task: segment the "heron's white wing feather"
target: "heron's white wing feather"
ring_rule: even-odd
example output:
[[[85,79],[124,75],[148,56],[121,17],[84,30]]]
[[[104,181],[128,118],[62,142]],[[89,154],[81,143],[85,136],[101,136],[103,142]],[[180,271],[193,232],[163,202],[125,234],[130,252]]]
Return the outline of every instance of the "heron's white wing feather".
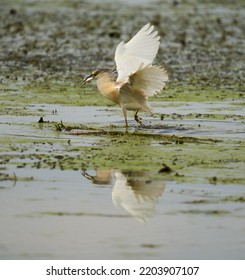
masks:
[[[125,82],[129,76],[136,72],[140,67],[146,67],[152,63],[158,51],[160,43],[160,37],[156,35],[159,33],[157,31],[153,31],[154,27],[148,23],[140,29],[140,30],[129,42],[125,43],[123,41],[117,46],[115,54],[115,60],[117,68],[118,75],[117,82]]]
[[[154,65],[149,65],[149,66],[142,68],[138,69],[134,74],[129,77],[129,82],[132,88],[132,91],[138,90],[143,91],[145,96],[147,97],[155,95],[163,89],[165,85],[168,80],[168,75],[167,71],[163,67],[159,67]]]
[[[151,108],[147,102],[147,98],[143,90],[139,89],[133,89],[130,83],[125,83],[120,87],[119,94],[120,106],[128,110],[137,110],[146,111],[150,113],[152,113],[151,110]]]

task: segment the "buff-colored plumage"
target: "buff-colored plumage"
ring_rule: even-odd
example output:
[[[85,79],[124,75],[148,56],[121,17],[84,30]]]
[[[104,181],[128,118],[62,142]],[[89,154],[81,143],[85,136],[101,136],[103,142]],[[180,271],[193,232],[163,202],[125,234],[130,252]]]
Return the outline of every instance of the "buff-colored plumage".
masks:
[[[136,111],[135,116],[135,120],[141,124],[141,119],[137,116],[138,111],[142,111],[151,112],[151,108],[147,101],[148,97],[155,95],[163,89],[168,79],[168,75],[166,69],[152,64],[158,51],[160,43],[160,38],[154,30],[154,27],[148,23],[140,29],[140,30],[128,43],[121,42],[117,47],[115,53],[115,58],[117,73],[118,75],[116,79],[111,71],[107,69],[103,69],[95,71],[88,77],[84,79],[84,83],[95,78],[97,79],[97,85],[98,89],[102,95],[119,105],[122,109],[124,115],[126,126],[128,126],[127,117],[127,110],[132,110]]]

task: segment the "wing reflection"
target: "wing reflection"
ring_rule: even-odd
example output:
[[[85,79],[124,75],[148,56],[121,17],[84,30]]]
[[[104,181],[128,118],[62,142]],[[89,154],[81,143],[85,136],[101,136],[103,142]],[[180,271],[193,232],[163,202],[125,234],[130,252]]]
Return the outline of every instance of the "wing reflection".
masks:
[[[118,206],[123,208],[134,217],[140,221],[145,222],[154,216],[156,203],[159,198],[162,194],[165,188],[165,184],[161,180],[151,179],[152,173],[144,171],[131,171],[129,172],[115,172],[115,181],[112,192],[112,199],[115,206]]]
[[[134,217],[141,222],[145,222],[154,216],[157,201],[162,195],[165,188],[165,183],[161,179],[157,179],[153,177],[159,172],[155,171],[122,171],[124,172],[113,170],[98,170],[95,175],[89,175],[87,171],[82,172],[83,176],[91,180],[95,184],[110,184],[113,186],[112,193],[112,199],[113,203],[116,207],[120,207],[126,210],[130,215]]]

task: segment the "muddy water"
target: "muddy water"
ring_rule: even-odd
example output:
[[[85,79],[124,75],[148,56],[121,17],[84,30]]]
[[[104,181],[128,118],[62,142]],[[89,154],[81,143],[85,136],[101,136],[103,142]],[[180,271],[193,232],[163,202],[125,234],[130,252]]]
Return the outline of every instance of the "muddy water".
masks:
[[[244,215],[243,202],[239,198],[243,190],[243,186],[237,185],[225,185],[178,183],[163,179],[149,181],[147,172],[137,173],[131,172],[111,172],[112,182],[108,183],[105,179],[109,171],[97,171],[103,178],[95,183],[83,176],[80,171],[62,171],[30,170],[26,169],[23,175],[35,177],[35,182],[18,182],[16,186],[1,190],[1,222],[3,226],[1,232],[1,258],[33,259],[52,258],[91,259],[95,258],[108,259],[156,259],[160,258],[173,259],[178,258],[217,259],[244,258],[243,242],[244,238],[242,223]],[[96,173],[88,170],[90,176]]]
[[[207,1],[201,5],[174,1],[161,1],[156,5],[150,1],[137,2],[118,6],[115,0],[105,7],[102,1],[59,1],[55,3],[47,2],[1,1],[1,26],[0,141],[0,259],[237,259],[244,259],[245,176],[244,69],[241,62],[244,55],[243,32],[244,4],[239,1],[222,5]],[[145,18],[155,24],[163,38],[157,62],[167,64],[171,77],[171,81],[164,92],[151,101],[154,112],[153,116],[142,114],[144,125],[140,127],[134,123],[133,116],[129,115],[130,128],[126,132],[121,111],[99,96],[94,86],[81,87],[81,77],[97,66],[112,65],[113,47],[145,23]]]
[[[245,212],[244,205],[244,178],[242,170],[244,166],[243,157],[239,152],[224,156],[221,150],[238,149],[243,136],[241,120],[233,121],[217,121],[206,119],[166,118],[164,122],[157,118],[145,117],[146,126],[139,128],[131,125],[129,132],[124,135],[112,136],[117,132],[124,132],[121,112],[115,108],[63,106],[57,105],[32,105],[29,110],[37,112],[40,107],[47,123],[37,124],[38,116],[21,117],[1,115],[1,195],[1,259],[38,259],[53,258],[57,259],[70,258],[74,259],[101,258],[122,259],[191,258],[204,259],[211,258],[218,259],[243,258],[244,227],[243,222]],[[92,126],[94,130],[102,129],[114,133],[107,135],[77,135],[64,130],[58,133],[53,125],[62,119],[70,122],[75,119],[73,126],[84,124]],[[217,143],[210,143],[203,135],[221,140]],[[189,135],[197,137],[208,143],[204,144],[197,143]],[[202,104],[203,113],[209,112],[210,106]],[[188,103],[182,105],[178,104],[179,112],[184,111]],[[197,114],[190,103],[188,113]],[[232,141],[236,137],[235,143],[228,144],[221,139]],[[216,158],[209,154],[208,149],[212,149]],[[180,136],[173,142],[172,135]],[[107,126],[112,121],[115,127]],[[139,152],[136,146],[141,141]],[[170,138],[153,138],[162,136]],[[161,113],[160,107],[155,109]],[[58,110],[55,115],[52,110]],[[84,130],[76,128],[78,132]],[[201,147],[195,149],[196,144]],[[168,106],[170,115],[171,106]],[[150,135],[150,139],[144,135]]]

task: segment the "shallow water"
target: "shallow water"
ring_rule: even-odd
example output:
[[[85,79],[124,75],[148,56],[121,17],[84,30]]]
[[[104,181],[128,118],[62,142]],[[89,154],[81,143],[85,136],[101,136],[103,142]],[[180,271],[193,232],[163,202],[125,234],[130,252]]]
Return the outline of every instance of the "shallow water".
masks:
[[[86,173],[101,178],[96,182],[86,178],[78,171],[23,170],[26,176],[33,175],[37,180],[28,182],[17,182],[15,186],[8,186],[1,190],[1,239],[0,246],[2,259],[41,259],[45,258],[66,259],[204,259],[239,259],[244,257],[244,201],[238,199],[243,190],[243,185],[226,185],[226,186],[207,184],[178,183],[162,179],[149,181],[149,172],[124,172],[108,170],[88,171]],[[107,179],[110,173],[111,181]]]
[[[141,114],[144,125],[140,126],[136,125],[133,119],[133,114],[129,112],[129,116],[130,131],[138,130],[147,131],[151,133],[164,134],[170,133],[174,134],[202,136],[206,137],[211,136],[216,137],[241,138],[245,138],[245,107],[236,105],[237,102],[204,102],[200,103],[196,102],[175,102],[174,104],[169,102],[151,102],[154,112],[153,117],[146,114]],[[15,124],[17,127],[23,124],[32,124],[38,121],[41,115],[45,114],[44,121],[52,123],[62,121],[66,123],[89,125],[94,127],[107,129],[111,126],[115,125],[114,129],[119,129],[125,132],[123,115],[120,109],[116,107],[96,106],[69,106],[53,104],[33,104],[25,107],[29,112],[36,114],[40,110],[40,116],[27,116],[5,115],[0,116],[1,130],[3,134],[15,134],[20,128],[15,128]],[[33,132],[33,127],[29,126],[30,134]],[[161,115],[166,116],[161,120]]]
[[[108,123],[113,122],[116,126],[113,130],[124,131],[121,113],[117,108],[44,105],[30,105],[30,111],[37,112],[41,109],[49,123],[37,124],[38,116],[1,116],[0,121],[1,139],[8,138],[11,143],[3,143],[7,150],[1,152],[0,211],[1,230],[0,255],[1,259],[153,259],[241,259],[245,256],[243,248],[245,230],[243,221],[245,216],[244,199],[244,185],[237,183],[223,183],[215,180],[220,176],[219,167],[204,171],[200,167],[175,170],[185,176],[181,181],[159,165],[159,169],[142,164],[141,170],[134,170],[125,163],[123,171],[118,167],[96,170],[86,169],[84,154],[78,158],[80,165],[70,163],[64,171],[60,162],[64,156],[77,157],[76,147],[98,147],[105,136],[81,135],[72,135],[68,132],[58,133],[49,124],[62,120],[71,121],[110,130]],[[207,119],[167,119],[161,120],[156,117],[146,117],[147,126],[142,128],[132,125],[129,134],[139,130],[153,135],[170,134],[219,137],[244,138],[243,134],[236,134],[245,126],[241,120],[218,121]],[[184,103],[176,106],[181,114],[188,108],[188,114],[200,112],[204,114],[223,105],[203,104],[198,109],[198,105]],[[156,103],[155,111],[160,114],[164,112],[171,113],[171,106]],[[161,142],[155,141],[152,146],[161,147]],[[188,171],[194,177],[188,181]],[[72,147],[76,150],[68,152],[67,147]],[[54,160],[49,165],[50,158]],[[23,141],[18,144],[19,138]],[[243,114],[242,109],[238,114]],[[46,163],[49,168],[44,168]],[[57,113],[53,114],[54,109]]]
[[[0,58],[2,69],[0,78],[0,259],[244,259],[245,229],[244,185],[245,153],[244,64],[244,5],[242,1],[224,1],[222,5],[211,0],[201,4],[190,1],[129,1],[132,5],[125,5],[120,1],[111,1],[107,6],[101,1],[16,1],[1,1],[1,32]],[[129,113],[129,130],[125,130],[123,117],[119,108],[114,107],[97,94],[94,86],[81,87],[82,76],[88,75],[95,68],[112,66],[115,46],[122,40],[126,40],[148,21],[155,25],[162,39],[156,64],[167,65],[170,76],[170,82],[164,91],[151,100],[154,115],[140,114],[143,119],[144,126],[135,125],[133,114]],[[43,122],[38,122],[42,116]]]

